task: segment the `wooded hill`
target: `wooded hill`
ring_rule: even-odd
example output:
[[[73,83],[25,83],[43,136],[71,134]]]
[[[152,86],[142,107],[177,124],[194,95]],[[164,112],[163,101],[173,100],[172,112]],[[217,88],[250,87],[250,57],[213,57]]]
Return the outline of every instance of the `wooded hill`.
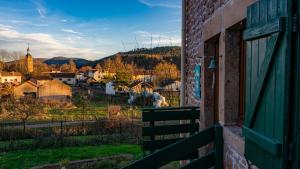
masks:
[[[165,62],[170,63],[176,64],[179,70],[180,64],[181,48],[176,46],[168,46],[166,47],[158,47],[151,49],[143,48],[137,49],[127,52],[120,52],[116,54],[97,60],[93,61],[85,60],[87,59],[76,58],[72,58],[76,64],[78,68],[82,67],[83,66],[90,66],[95,67],[99,62],[102,66],[107,59],[115,60],[113,59],[118,55],[122,57],[122,61],[127,64],[131,64],[131,63],[135,64],[138,68],[148,69],[148,70],[152,69],[159,63]],[[55,58],[48,59],[43,62],[49,65],[61,65],[66,64],[69,62],[70,58],[62,57],[53,57]]]
[[[128,64],[132,63],[136,65],[139,68],[141,68],[149,70],[153,69],[158,63],[166,62],[167,63],[172,63],[177,65],[178,69],[180,69],[181,48],[176,46],[167,46],[165,47],[157,47],[152,49],[142,48],[134,50],[127,52],[121,52],[111,56],[98,60],[94,61],[94,64],[100,63],[102,65],[105,61],[109,59],[113,60],[117,55],[121,56],[123,62]]]

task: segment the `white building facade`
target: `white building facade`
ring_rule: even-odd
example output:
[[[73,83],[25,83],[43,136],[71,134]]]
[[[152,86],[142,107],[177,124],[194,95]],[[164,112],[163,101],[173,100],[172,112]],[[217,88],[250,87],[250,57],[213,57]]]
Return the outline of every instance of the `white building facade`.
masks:
[[[22,81],[22,75],[18,72],[0,72],[0,83],[21,83]]]

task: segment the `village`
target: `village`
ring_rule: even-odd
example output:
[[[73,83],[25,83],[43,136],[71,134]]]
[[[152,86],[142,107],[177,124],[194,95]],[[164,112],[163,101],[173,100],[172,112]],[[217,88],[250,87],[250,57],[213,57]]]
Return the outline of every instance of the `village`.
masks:
[[[32,149],[44,149],[64,147],[72,147],[75,141],[79,143],[76,147],[107,144],[119,144],[122,146],[125,144],[134,144],[133,149],[128,151],[136,150],[136,144],[140,144],[142,136],[141,133],[141,117],[143,108],[162,107],[176,106],[180,104],[179,96],[180,86],[180,72],[174,64],[166,63],[159,63],[151,70],[139,69],[133,64],[127,64],[122,61],[122,55],[117,53],[115,58],[105,60],[102,64],[96,64],[96,66],[84,66],[78,67],[72,59],[69,59],[66,64],[58,65],[51,65],[41,62],[32,55],[28,45],[26,53],[18,59],[3,63],[0,75],[0,105],[1,109],[0,114],[0,151],[10,151]]]
[[[164,95],[163,97],[160,93],[179,97],[180,81],[179,76],[179,72],[171,72],[178,75],[177,77],[171,76],[167,73],[159,77],[155,73],[153,70],[134,70],[131,72],[118,72],[107,69],[102,69],[99,64],[95,67],[87,66],[77,70],[74,62],[70,64],[70,68],[64,71],[54,70],[47,72],[39,72],[38,74],[34,74],[34,70],[35,66],[30,51],[29,47],[28,47],[26,56],[24,57],[25,73],[26,74],[15,71],[8,72],[4,71],[0,72],[1,98],[11,94],[16,98],[17,99],[29,97],[35,98],[44,103],[51,103],[55,102],[61,104],[72,104],[72,97],[79,94],[84,94],[90,98],[105,96],[124,96],[128,97],[127,104],[133,104],[138,97],[146,97],[153,96],[153,101],[150,103],[140,103],[140,106],[152,106],[156,107],[169,106]],[[174,104],[180,104],[178,99],[177,103],[171,102]],[[8,89],[12,90],[10,94]],[[120,60],[118,64],[122,64]]]
[[[0,3],[0,169],[178,169],[300,169],[300,70],[300,0],[129,0],[89,1],[12,0]]]

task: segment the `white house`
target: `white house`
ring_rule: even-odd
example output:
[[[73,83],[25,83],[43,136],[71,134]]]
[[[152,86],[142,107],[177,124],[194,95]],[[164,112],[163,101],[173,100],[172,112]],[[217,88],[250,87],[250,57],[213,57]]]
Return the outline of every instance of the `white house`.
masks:
[[[115,89],[114,88],[114,83],[113,82],[110,82],[106,83],[105,93],[108,95],[115,95],[116,93]]]
[[[158,86],[158,90],[165,91],[170,91],[175,92],[180,91],[181,83],[180,81],[176,80],[166,80],[168,81],[164,81],[160,86],[159,88]]]
[[[49,74],[53,77],[52,78],[60,81],[66,84],[74,86],[72,85],[76,85],[76,78],[75,73],[59,72],[57,73],[51,73]]]
[[[21,73],[17,72],[0,72],[0,83],[15,83],[20,84],[22,80],[22,76]]]
[[[141,80],[147,82],[154,82],[152,81],[156,80],[157,77],[153,72],[149,71],[134,71],[133,74],[133,80]]]
[[[135,81],[128,86],[130,90],[131,93],[140,93],[144,92],[151,93],[153,92],[153,85],[151,83],[138,80],[139,81]]]
[[[87,80],[88,78],[85,74],[84,72],[77,72],[76,75],[76,79],[78,82]]]
[[[95,79],[96,81],[100,81],[103,77],[103,73],[101,71],[94,69],[90,70],[89,70],[87,74],[88,76],[89,77]]]

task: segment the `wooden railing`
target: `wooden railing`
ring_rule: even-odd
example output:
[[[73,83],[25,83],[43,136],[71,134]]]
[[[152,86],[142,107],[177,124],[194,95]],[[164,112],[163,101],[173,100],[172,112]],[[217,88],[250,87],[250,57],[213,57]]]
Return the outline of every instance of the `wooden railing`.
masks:
[[[181,107],[179,108],[170,108],[148,109],[144,109],[142,115],[142,120],[144,124],[142,129],[143,141],[142,148],[145,154],[149,152],[152,153],[158,150],[181,140],[186,136],[191,135],[199,131],[199,125],[196,121],[200,115],[200,111],[198,107]],[[198,153],[196,151],[180,160],[189,159],[193,159],[198,158]],[[168,135],[170,137],[164,137]]]
[[[196,123],[200,116],[200,111],[198,107],[181,107],[178,108],[143,109],[142,120],[144,122],[143,131],[143,138],[144,138],[142,147],[144,152],[148,152],[152,153],[138,161],[137,161],[126,167],[123,169],[153,169],[161,167],[173,161],[188,160],[192,161],[187,165],[181,167],[184,169],[197,169],[199,168],[204,169],[214,167],[217,169],[223,169],[223,131],[221,125],[216,125],[200,132],[199,131],[199,124]],[[210,146],[211,151],[201,158],[198,157],[198,149],[208,145],[213,145],[213,148]],[[172,139],[164,139],[164,137],[159,137],[157,136],[172,135]],[[185,138],[181,136],[188,136]]]
[[[122,169],[156,169],[165,165],[171,162],[176,161],[181,158],[187,156],[191,153],[200,148],[213,143],[214,147],[212,151],[203,157],[192,161],[188,164],[182,167],[181,169],[206,169],[210,168],[214,166],[215,169],[223,169],[223,131],[221,125],[216,125],[195,134],[189,137],[172,144],[147,156],[140,160],[133,163],[128,166]]]

